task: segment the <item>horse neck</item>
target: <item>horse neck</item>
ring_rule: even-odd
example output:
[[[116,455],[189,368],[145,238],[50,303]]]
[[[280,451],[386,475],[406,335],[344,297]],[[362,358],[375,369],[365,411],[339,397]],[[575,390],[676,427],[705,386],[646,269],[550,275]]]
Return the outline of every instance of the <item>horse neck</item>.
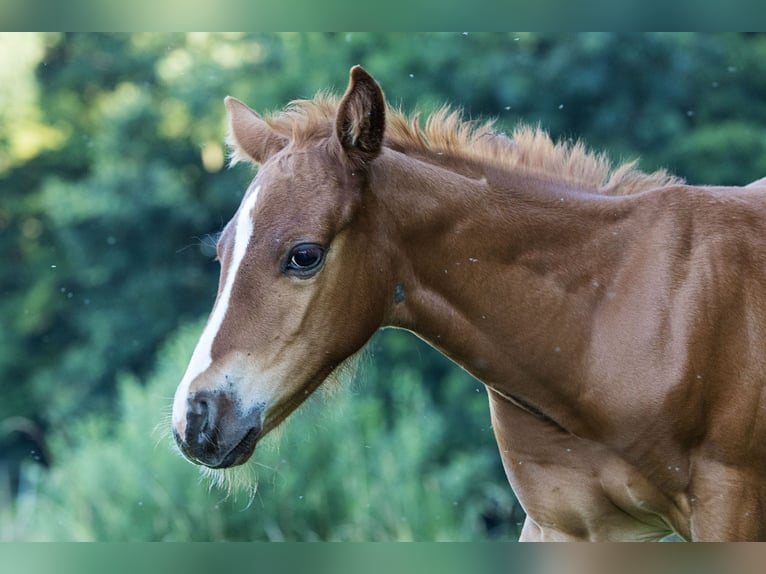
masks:
[[[630,217],[634,200],[584,192],[537,176],[485,170],[480,180],[390,153],[382,157],[372,184],[391,219],[382,231],[393,244],[391,279],[399,296],[387,319],[389,325],[410,329],[488,385],[502,392],[539,405],[551,396],[552,385],[564,385],[576,378],[594,307],[603,298],[623,245],[638,231],[636,218]]]

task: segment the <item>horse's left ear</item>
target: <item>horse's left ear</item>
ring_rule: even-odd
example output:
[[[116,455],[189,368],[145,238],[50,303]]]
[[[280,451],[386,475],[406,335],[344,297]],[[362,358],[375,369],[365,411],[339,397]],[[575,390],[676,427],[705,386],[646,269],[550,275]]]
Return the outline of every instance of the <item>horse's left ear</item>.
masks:
[[[278,152],[288,144],[288,140],[271,129],[259,114],[240,101],[228,95],[224,101],[229,113],[229,122],[230,128],[228,140],[234,149],[232,158],[234,163],[245,158],[249,158],[258,164],[262,164],[270,157]]]
[[[380,153],[383,143],[385,127],[385,100],[382,90],[372,76],[365,71],[361,66],[354,66],[350,71],[349,85],[338,107],[336,122],[336,133],[342,147],[346,154],[356,166],[362,167],[373,159]]]

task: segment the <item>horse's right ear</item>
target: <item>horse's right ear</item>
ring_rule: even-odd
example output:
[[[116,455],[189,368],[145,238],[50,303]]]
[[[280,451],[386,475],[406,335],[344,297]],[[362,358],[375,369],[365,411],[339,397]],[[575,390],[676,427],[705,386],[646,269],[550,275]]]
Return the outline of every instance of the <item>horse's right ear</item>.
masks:
[[[385,110],[386,106],[383,92],[372,76],[359,66],[354,66],[350,71],[349,85],[338,107],[336,122],[336,134],[339,141],[348,158],[354,163],[362,167],[377,156],[380,152],[383,144],[385,125]]]
[[[224,101],[229,113],[229,143],[234,149],[232,163],[248,158],[260,165],[286,146],[288,142],[287,138],[277,133],[269,127],[259,114],[240,101],[228,95]]]

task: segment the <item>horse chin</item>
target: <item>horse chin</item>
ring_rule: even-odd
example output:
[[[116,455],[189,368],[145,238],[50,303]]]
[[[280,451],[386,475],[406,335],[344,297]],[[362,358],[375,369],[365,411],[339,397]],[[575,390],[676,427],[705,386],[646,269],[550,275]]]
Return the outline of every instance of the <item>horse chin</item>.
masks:
[[[247,462],[251,457],[262,434],[259,425],[248,429],[237,443],[229,451],[222,455],[218,454],[212,449],[196,450],[180,438],[177,432],[173,431],[174,438],[181,454],[188,460],[193,463],[209,469],[224,469],[241,465]]]
[[[217,469],[228,468],[241,465],[247,462],[254,452],[257,443],[260,437],[260,429],[256,427],[251,427],[245,434],[238,444],[231,449],[218,463],[208,463],[201,461],[203,465],[213,469]]]

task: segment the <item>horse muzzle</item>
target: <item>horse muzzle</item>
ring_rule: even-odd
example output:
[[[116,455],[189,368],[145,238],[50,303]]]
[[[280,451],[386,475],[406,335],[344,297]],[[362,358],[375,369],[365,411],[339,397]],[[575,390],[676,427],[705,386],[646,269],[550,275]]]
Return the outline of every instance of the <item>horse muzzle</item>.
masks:
[[[173,433],[177,444],[183,455],[192,462],[212,468],[224,468],[242,464],[250,458],[261,435],[263,405],[257,405],[246,412],[242,412],[236,401],[223,391],[201,391],[192,394],[187,398],[185,427],[180,435],[178,428],[174,426]]]

